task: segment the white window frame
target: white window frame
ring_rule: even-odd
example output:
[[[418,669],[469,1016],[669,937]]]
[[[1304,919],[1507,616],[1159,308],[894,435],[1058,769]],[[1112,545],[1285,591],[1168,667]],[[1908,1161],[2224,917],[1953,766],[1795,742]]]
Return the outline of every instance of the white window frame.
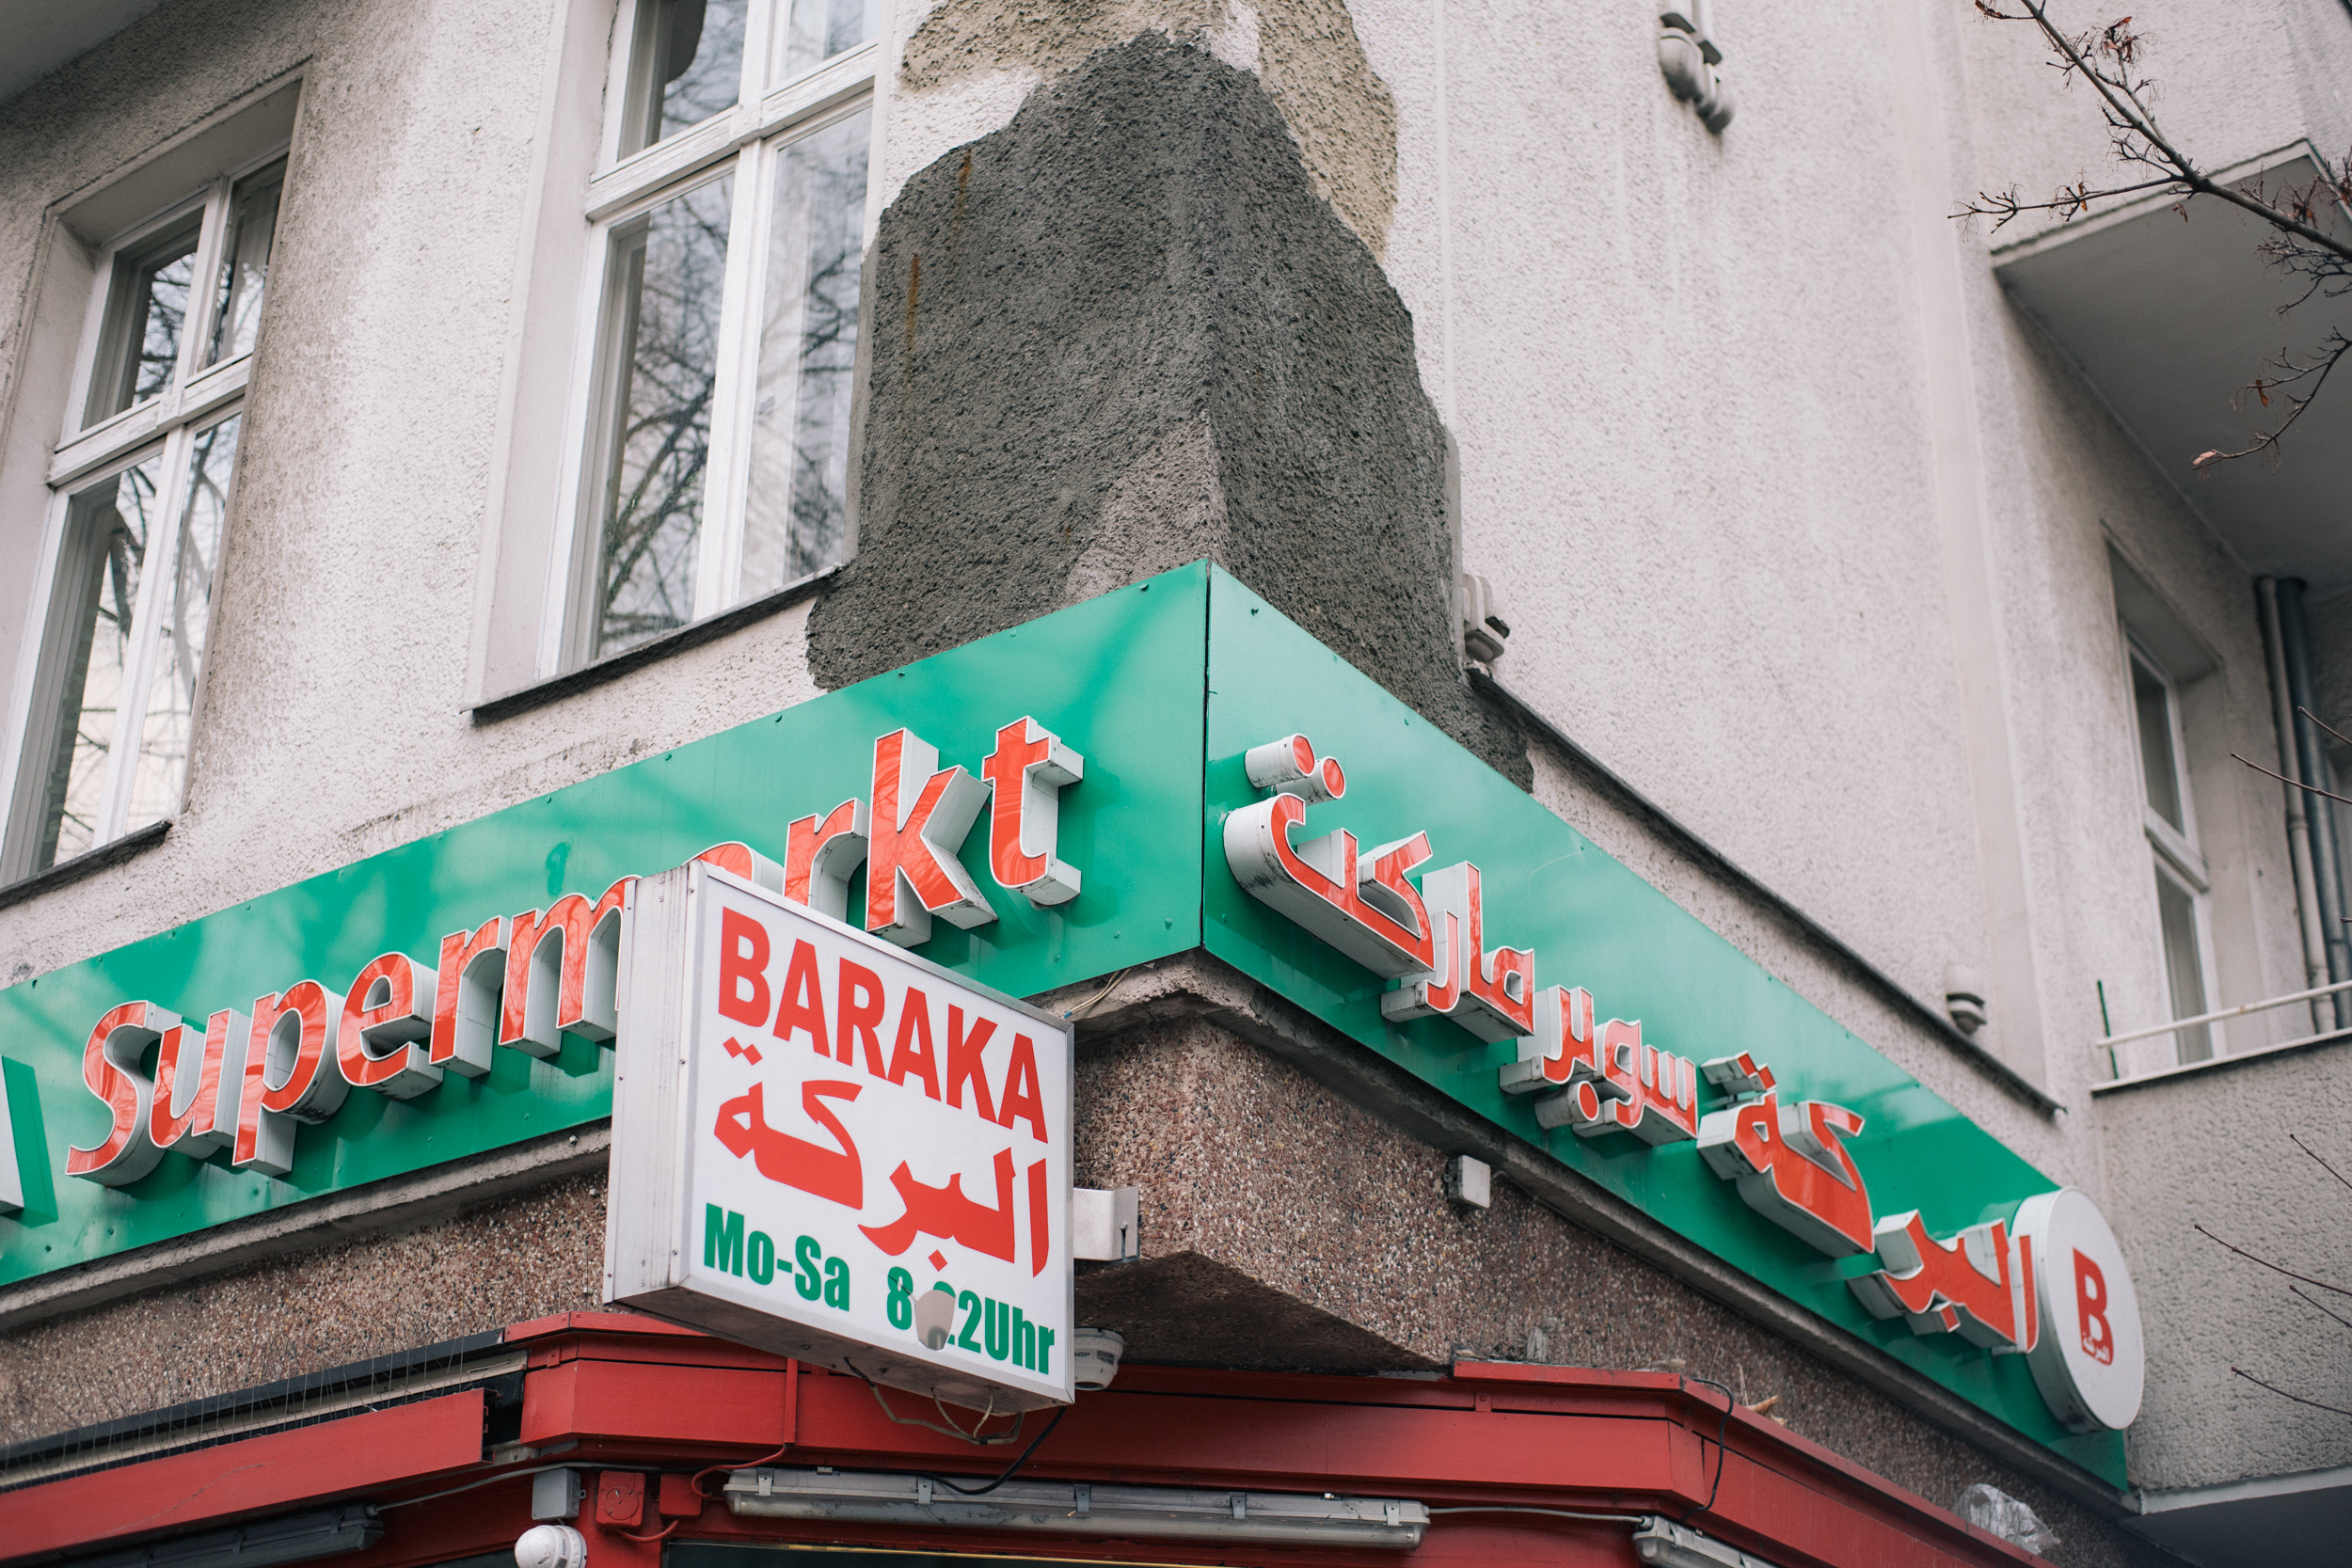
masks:
[[[2217,1005],[2218,990],[2210,917],[2211,877],[2199,845],[2178,685],[2159,658],[2126,626],[2122,631],[2126,699],[2130,707],[2135,767],[2142,810],[2142,826],[2157,877],[2167,879],[2189,897],[2197,944],[2200,977],[2207,1010]],[[2149,800],[2138,718],[2135,667],[2152,676],[2163,689],[2174,787],[2181,808],[2182,826],[2176,830]],[[2164,950],[2160,911],[2157,924],[2158,972],[2165,976],[2165,1007],[2171,1009],[2169,956]],[[2226,1037],[2217,1026],[2206,1025],[2214,1056],[2227,1054]],[[2170,1036],[2177,1051],[2181,1037]]]
[[[250,372],[251,349],[203,365],[217,322],[223,246],[237,182],[288,156],[291,143],[281,140],[119,233],[100,247],[57,440],[45,475],[48,496],[35,575],[39,602],[25,623],[0,763],[8,784],[0,823],[0,884],[35,874],[30,863],[45,803],[27,793],[42,782],[28,773],[27,739],[66,692],[51,689],[60,641],[78,631],[61,622],[55,595],[73,497],[160,452],[157,516],[133,611],[133,637],[92,841],[93,849],[122,836],[162,637],[164,596],[174,590],[193,448],[198,436],[240,413]],[[171,379],[157,394],[87,425],[84,417],[102,343],[118,258],[198,212],[201,216],[188,306]],[[167,821],[183,811],[193,770],[184,768]],[[210,661],[199,664],[198,704]]]
[[[564,441],[537,657],[538,674],[546,678],[592,661],[587,640],[603,499],[603,409],[612,334],[608,291],[615,230],[682,191],[734,172],[710,437],[691,625],[739,603],[750,451],[745,437],[758,369],[754,325],[773,214],[774,166],[786,146],[876,105],[875,78],[882,40],[874,38],[794,78],[771,82],[776,31],[792,0],[753,0],[746,21],[742,83],[735,107],[622,159],[619,154],[639,15],[660,0],[622,0],[608,67],[602,141],[585,208],[590,231],[574,325],[576,349],[564,419]]]

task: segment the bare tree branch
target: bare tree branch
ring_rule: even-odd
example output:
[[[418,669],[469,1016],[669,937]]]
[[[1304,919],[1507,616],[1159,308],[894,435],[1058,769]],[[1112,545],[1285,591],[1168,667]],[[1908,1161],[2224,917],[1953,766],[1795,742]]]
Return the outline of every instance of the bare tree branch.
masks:
[[[2228,185],[2213,179],[2167,135],[2148,103],[2155,85],[2139,65],[2146,38],[2132,28],[2132,16],[2080,32],[2069,32],[2052,20],[2048,0],[1972,0],[1978,12],[1991,21],[2029,24],[2055,58],[2048,62],[2070,87],[2078,76],[2097,94],[2116,161],[2154,170],[2157,178],[2094,188],[2087,178],[2059,187],[2049,201],[2026,201],[2015,189],[1982,193],[1951,215],[1956,219],[1990,218],[1994,231],[2027,213],[2055,212],[2062,224],[2090,212],[2095,202],[2153,190],[2180,198],[2172,208],[2186,221],[2188,200],[2208,197],[2260,218],[2273,232],[2256,248],[2275,267],[2308,283],[2301,296],[2280,309],[2282,315],[2314,295],[2334,299],[2352,292],[2352,243],[2323,227],[2327,205],[2352,206],[2352,152],[2333,169],[2323,161],[2312,181],[2273,189],[2265,179]],[[2206,450],[2191,465],[2199,469],[2280,449],[2281,438],[2318,394],[2335,366],[2352,352],[2352,341],[2332,330],[2317,350],[2299,356],[2284,350],[2238,396],[2251,393],[2268,409],[2271,392],[2308,382],[2308,390],[2289,397],[2286,417],[2239,450]]]
[[[2231,752],[2233,759],[2277,781],[2335,801],[2352,804],[2352,799],[2325,790],[2314,785],[2289,779],[2282,775],[2253,763],[2235,752]]]
[[[2312,1307],[2348,1328],[2352,1328],[2352,1319],[2347,1319],[2333,1311],[2294,1285],[2290,1285],[2288,1289],[2290,1293]]]
[[[2298,1274],[2228,1243],[2200,1225],[2191,1227],[2234,1254],[2288,1277],[2345,1296],[2352,1296],[2352,1290],[2330,1284],[2325,1281]]]
[[[2301,1150],[2342,1184],[2352,1190],[2352,1180],[2348,1180],[2324,1159],[2303,1143],[2297,1135],[2289,1132],[2288,1137]]]
[[[2352,1418],[2352,1410],[2328,1404],[2288,1392],[2239,1368],[2232,1367],[2233,1373],[2273,1393],[2301,1404]]]
[[[2309,709],[2297,705],[2296,711],[2315,724],[2337,741],[2347,746],[2352,746],[2352,737],[2348,737],[2328,725]]]

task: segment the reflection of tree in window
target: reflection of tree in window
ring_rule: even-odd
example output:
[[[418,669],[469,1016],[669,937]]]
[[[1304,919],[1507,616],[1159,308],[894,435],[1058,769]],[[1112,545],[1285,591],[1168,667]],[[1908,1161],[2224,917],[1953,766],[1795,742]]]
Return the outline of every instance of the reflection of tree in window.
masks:
[[[94,847],[116,717],[122,696],[140,578],[156,507],[161,453],[81,494],[72,503],[59,584],[61,600],[75,607],[72,641],[64,651],[40,832],[32,869],[38,870]]]
[[[189,302],[199,228],[194,223],[148,247],[119,257],[85,421],[95,423],[155,395],[172,381]]]
[[[612,398],[612,413],[592,657],[602,657],[684,624],[692,614],[695,560],[707,464],[732,182],[729,175],[657,206],[615,260],[620,307]]]
[[[850,413],[858,330],[869,115],[861,113],[787,146],[779,161],[751,443],[751,477],[746,509],[742,593],[766,592],[838,561],[846,546]]]
[[[750,0],[658,0],[642,25],[634,131],[625,138],[624,156],[670,136],[733,106],[739,98],[745,24]]]
[[[782,79],[798,76],[874,36],[878,24],[879,0],[791,0],[784,39]]]
[[[208,630],[213,581],[237,451],[239,418],[232,418],[195,436],[186,505],[182,511],[167,620],[144,713],[124,831],[133,831],[173,815],[183,788],[194,721],[194,705]]]
[[[213,341],[207,362],[218,362],[249,352],[254,345],[285,167],[282,162],[239,182],[231,198],[230,228],[219,276]]]

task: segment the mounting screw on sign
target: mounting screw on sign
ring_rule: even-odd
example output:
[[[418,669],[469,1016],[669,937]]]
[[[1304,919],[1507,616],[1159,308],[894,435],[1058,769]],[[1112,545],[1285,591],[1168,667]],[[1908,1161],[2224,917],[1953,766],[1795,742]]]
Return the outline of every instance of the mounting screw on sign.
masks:
[[[2136,1292],[2121,1246],[2097,1205],[2079,1190],[2065,1188],[2027,1198],[2016,1214],[2015,1232],[2028,1239],[2038,1262],[2036,1283],[2042,1329],[2027,1360],[2042,1398],[2063,1425],[2077,1433],[2127,1428],[2139,1411],[2145,1377],[2144,1336]]]

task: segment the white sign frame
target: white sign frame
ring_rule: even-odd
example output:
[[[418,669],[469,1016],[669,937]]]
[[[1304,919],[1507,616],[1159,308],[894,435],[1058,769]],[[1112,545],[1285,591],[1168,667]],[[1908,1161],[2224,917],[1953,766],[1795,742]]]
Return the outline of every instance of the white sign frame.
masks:
[[[1071,1241],[1073,1025],[711,864],[698,862],[634,881],[628,892],[617,985],[613,1132],[606,1245],[605,1300],[770,1351],[976,1410],[1020,1411],[1072,1402],[1075,1322]],[[884,1011],[810,1071],[816,1032],[743,1022],[756,1011],[773,1017],[795,996],[787,972],[806,942],[815,958],[817,1011],[828,1026],[849,1007],[847,961],[881,978]],[[933,1097],[919,1066],[895,1082],[872,1068],[926,1043],[944,1070],[950,1045],[941,1023],[951,1005],[980,1081],[948,1079]],[[959,1304],[946,1345],[932,1350],[918,1338],[911,1306],[944,1284]],[[892,1040],[907,1022],[909,987],[925,993],[929,1040]],[[917,1223],[951,1212],[988,1223],[978,1243]],[[746,920],[765,932],[766,958],[754,981]],[[860,1209],[816,1189],[856,1181]],[[760,1173],[763,1159],[814,1185]],[[1003,1099],[1001,1125],[978,1108]],[[977,1048],[983,1019],[996,1026]]]

